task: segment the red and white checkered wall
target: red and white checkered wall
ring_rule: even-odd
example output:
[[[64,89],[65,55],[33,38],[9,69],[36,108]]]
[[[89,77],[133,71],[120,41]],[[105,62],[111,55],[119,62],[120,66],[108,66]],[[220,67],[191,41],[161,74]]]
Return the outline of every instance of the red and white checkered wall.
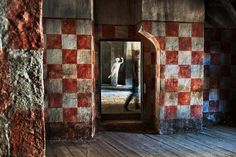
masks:
[[[203,99],[203,82],[204,78],[203,74],[204,68],[203,64],[204,48],[204,25],[200,23],[183,23],[161,22],[144,22],[144,28],[149,32],[156,37],[160,44],[161,48],[161,56],[160,60],[161,64],[161,81],[160,104],[160,120],[186,119],[198,119],[202,117]],[[148,58],[152,58],[150,55]]]
[[[50,19],[46,18],[44,21],[44,35],[45,43],[44,68],[45,90],[46,118],[46,122],[50,123],[57,122],[67,122],[74,123],[78,122],[87,123],[91,122],[93,94],[93,69],[92,38],[92,25],[91,20],[60,19]]]
[[[206,119],[213,120],[217,120],[213,113],[228,112],[232,111],[232,105],[235,106],[236,102],[236,54],[236,30],[224,29],[216,29],[210,28],[205,30],[205,42],[204,77],[204,108],[203,113],[210,113]]]

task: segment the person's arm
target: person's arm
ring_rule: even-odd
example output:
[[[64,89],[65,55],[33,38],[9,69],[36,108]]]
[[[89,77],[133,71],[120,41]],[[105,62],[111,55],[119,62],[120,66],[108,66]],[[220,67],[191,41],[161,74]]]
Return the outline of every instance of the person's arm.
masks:
[[[121,60],[120,64],[122,64],[124,62],[124,58],[122,57],[121,56]]]

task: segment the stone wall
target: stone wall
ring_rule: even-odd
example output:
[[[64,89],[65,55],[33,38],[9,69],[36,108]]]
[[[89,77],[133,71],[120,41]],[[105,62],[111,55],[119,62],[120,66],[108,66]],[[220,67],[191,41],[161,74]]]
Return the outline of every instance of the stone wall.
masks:
[[[0,95],[1,99],[0,110],[0,156],[10,156],[14,157],[19,156],[34,156],[43,157],[45,153],[45,140],[43,104],[43,97],[44,93],[43,86],[43,42],[41,16],[42,1],[35,0],[31,1],[25,0],[2,0],[0,3],[0,17],[1,21],[0,26],[0,75],[1,79],[0,88]]]

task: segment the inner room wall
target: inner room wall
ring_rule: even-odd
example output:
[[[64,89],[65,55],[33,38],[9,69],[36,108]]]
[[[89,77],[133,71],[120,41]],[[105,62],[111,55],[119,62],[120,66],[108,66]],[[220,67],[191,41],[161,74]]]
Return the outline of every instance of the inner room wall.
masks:
[[[78,1],[70,0],[66,1],[62,0],[45,0],[44,2],[43,17],[45,46],[44,65],[45,98],[45,103],[46,135],[47,139],[69,139],[88,138],[92,136],[92,118],[93,92],[93,49],[92,10],[91,12],[92,5],[92,1],[82,0],[76,0]]]

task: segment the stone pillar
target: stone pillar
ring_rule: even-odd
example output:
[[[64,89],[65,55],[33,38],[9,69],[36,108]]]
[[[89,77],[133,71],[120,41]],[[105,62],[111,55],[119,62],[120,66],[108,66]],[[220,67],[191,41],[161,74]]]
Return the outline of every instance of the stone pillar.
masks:
[[[43,105],[43,76],[42,72],[43,52],[43,44],[41,21],[42,0],[1,0],[0,4],[0,71],[1,82],[0,83],[0,102],[1,100],[0,109],[0,156],[10,156],[14,157],[25,156],[34,156],[40,157],[45,156],[45,137]]]

